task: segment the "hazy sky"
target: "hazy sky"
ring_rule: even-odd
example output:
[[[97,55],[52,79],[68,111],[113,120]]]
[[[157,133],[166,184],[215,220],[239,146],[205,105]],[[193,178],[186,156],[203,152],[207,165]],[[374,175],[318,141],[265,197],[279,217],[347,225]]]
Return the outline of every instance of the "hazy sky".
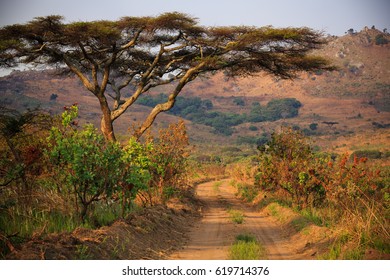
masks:
[[[375,26],[381,30],[385,28],[390,29],[390,0],[321,0],[317,1],[303,0],[212,0],[60,0],[0,0],[0,26],[18,23],[24,23],[37,16],[43,16],[57,14],[65,16],[66,21],[86,21],[104,19],[116,20],[123,16],[151,16],[170,11],[177,11],[186,13],[199,19],[200,24],[208,26],[231,25],[250,25],[257,26],[272,25],[276,27],[295,26],[293,27],[307,26],[334,35],[342,35],[350,28],[360,31],[364,26]]]

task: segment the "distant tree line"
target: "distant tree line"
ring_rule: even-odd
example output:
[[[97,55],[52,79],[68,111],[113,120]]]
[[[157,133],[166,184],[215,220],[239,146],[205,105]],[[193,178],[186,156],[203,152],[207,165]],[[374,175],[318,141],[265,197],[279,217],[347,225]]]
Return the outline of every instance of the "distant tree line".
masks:
[[[274,121],[285,118],[292,118],[297,116],[299,109],[302,105],[299,101],[294,98],[272,99],[267,105],[263,106],[256,102],[253,103],[249,114],[226,113],[217,111],[213,111],[213,104],[211,100],[207,99],[202,99],[198,97],[185,97],[179,96],[176,101],[174,106],[168,113],[190,120],[195,123],[202,124],[213,127],[213,133],[229,136],[232,135],[234,131],[233,127],[247,122],[255,123],[269,121]],[[168,99],[168,95],[161,93],[155,96],[148,95],[139,98],[137,103],[145,106],[152,107]],[[241,104],[235,104],[241,106]]]

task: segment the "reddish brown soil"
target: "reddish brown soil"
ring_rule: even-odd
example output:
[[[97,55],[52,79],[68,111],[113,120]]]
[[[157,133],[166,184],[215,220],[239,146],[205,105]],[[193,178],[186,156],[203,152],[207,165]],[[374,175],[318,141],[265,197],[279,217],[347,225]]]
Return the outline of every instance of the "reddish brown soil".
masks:
[[[46,236],[36,237],[20,246],[15,246],[17,249],[6,257],[8,259],[82,259],[166,259],[171,252],[177,250],[184,242],[188,237],[186,233],[187,229],[198,220],[199,215],[197,213],[194,204],[188,203],[184,204],[180,202],[175,202],[174,207],[158,206],[147,209],[130,216],[125,219],[116,221],[112,225],[93,230],[91,229],[79,228],[70,233],[53,234]],[[193,208],[186,206],[190,204]]]
[[[265,211],[260,211],[251,206],[244,203],[235,196],[233,187],[229,184],[229,180],[224,180],[218,188],[215,182],[210,182],[198,185],[197,190],[197,194],[199,198],[204,204],[202,211],[203,216],[201,222],[192,229],[189,235],[190,237],[187,243],[182,250],[177,251],[170,256],[171,259],[215,259],[220,260],[229,258],[228,252],[235,239],[238,234],[250,234],[256,236],[257,240],[265,247],[268,259],[315,259],[321,244],[318,238],[315,241],[319,243],[314,245],[313,240],[309,240],[309,237],[299,233],[288,227],[283,225]],[[228,209],[238,210],[244,213],[244,222],[241,224],[235,224],[230,217]]]

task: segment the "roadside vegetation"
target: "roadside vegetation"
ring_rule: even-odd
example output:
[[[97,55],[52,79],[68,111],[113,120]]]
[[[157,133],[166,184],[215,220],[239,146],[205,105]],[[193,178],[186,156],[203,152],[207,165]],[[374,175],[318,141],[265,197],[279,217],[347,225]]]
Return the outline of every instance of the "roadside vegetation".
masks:
[[[187,176],[189,145],[184,123],[180,122],[160,131],[158,137],[147,136],[143,142],[131,138],[127,143],[107,142],[92,124],[79,127],[77,118],[78,112],[77,106],[66,107],[61,117],[54,118],[37,111],[30,111],[22,114],[12,111],[3,110],[1,115],[0,202],[0,249],[2,259],[19,244],[24,242],[35,236],[40,236],[52,233],[71,232],[78,227],[93,228],[109,225],[119,218],[124,218],[144,207],[166,203],[170,198],[179,197],[188,186]]]
[[[309,224],[313,224],[334,229],[339,233],[330,247],[330,251],[320,258],[341,259],[362,259],[367,249],[373,249],[385,254],[389,254],[390,229],[389,224],[390,210],[389,169],[387,165],[382,166],[371,163],[367,157],[361,157],[356,152],[352,157],[347,154],[339,155],[315,152],[308,138],[299,132],[291,129],[284,129],[279,133],[274,133],[268,143],[259,147],[259,151],[256,161],[248,161],[230,166],[230,174],[236,179],[235,183],[238,192],[245,200],[252,201],[259,197],[263,197],[258,202],[260,207],[268,207],[269,213],[279,219],[284,219],[280,215],[279,207],[288,207],[300,214],[302,218],[294,220],[293,227],[299,232]]]
[[[289,208],[299,215],[291,220],[290,225],[298,232],[309,234],[308,226],[312,224],[331,229],[337,233],[330,244],[328,252],[317,257],[328,259],[362,259],[368,249],[373,249],[382,254],[389,254],[389,222],[390,212],[389,169],[387,165],[375,164],[375,160],[386,159],[369,150],[341,155],[321,153],[313,148],[308,138],[298,131],[291,129],[284,129],[267,137],[267,142],[258,147],[257,155],[253,155],[253,149],[246,150],[242,147],[222,147],[216,155],[189,155],[189,142],[184,123],[180,122],[160,131],[156,137],[145,136],[141,142],[131,138],[126,143],[109,142],[91,125],[79,126],[77,117],[78,111],[77,106],[66,107],[62,115],[54,118],[36,110],[21,114],[11,110],[1,110],[1,128],[0,237],[1,255],[3,259],[20,244],[32,238],[53,233],[71,232],[80,227],[90,229],[110,225],[117,220],[134,214],[146,207],[168,203],[173,198],[180,198],[191,184],[229,176],[239,195],[247,202],[254,202],[281,222],[286,221],[282,208]],[[236,240],[232,248],[231,258],[253,258],[232,251],[260,252],[254,240]],[[228,208],[228,213],[233,223],[240,224],[245,222],[244,213]],[[215,183],[213,189],[217,194],[220,190],[221,184]],[[79,254],[84,255],[84,248],[80,247]]]

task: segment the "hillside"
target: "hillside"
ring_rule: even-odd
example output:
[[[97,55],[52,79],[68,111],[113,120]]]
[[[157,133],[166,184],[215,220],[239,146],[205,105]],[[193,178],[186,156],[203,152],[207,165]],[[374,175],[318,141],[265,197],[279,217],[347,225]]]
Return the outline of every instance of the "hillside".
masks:
[[[203,100],[210,100],[213,104],[211,111],[224,113],[249,114],[255,101],[264,106],[273,99],[294,98],[302,104],[296,117],[255,123],[243,122],[232,127],[231,136],[213,133],[213,129],[208,125],[187,121],[190,137],[194,143],[209,143],[230,144],[248,142],[254,143],[263,135],[268,134],[284,124],[302,129],[315,140],[315,144],[326,150],[338,152],[351,151],[359,149],[377,149],[388,152],[390,133],[390,42],[390,36],[374,29],[367,29],[353,34],[329,38],[330,42],[324,49],[317,51],[318,55],[329,57],[339,69],[331,73],[306,73],[293,80],[281,80],[265,75],[227,80],[222,74],[197,79],[185,88],[181,96],[186,97],[199,97]],[[76,78],[57,76],[49,71],[32,71],[16,72],[0,79],[0,99],[2,104],[22,110],[26,108],[39,106],[54,113],[60,113],[63,106],[77,102],[80,107],[81,119],[98,124],[100,119],[99,107],[95,99],[81,84]],[[115,123],[117,132],[124,135],[145,116],[150,108],[140,105],[136,105]],[[165,126],[169,123],[176,121],[177,117],[170,114],[162,114],[157,119],[156,128]],[[153,95],[168,91],[170,86],[154,91]]]

